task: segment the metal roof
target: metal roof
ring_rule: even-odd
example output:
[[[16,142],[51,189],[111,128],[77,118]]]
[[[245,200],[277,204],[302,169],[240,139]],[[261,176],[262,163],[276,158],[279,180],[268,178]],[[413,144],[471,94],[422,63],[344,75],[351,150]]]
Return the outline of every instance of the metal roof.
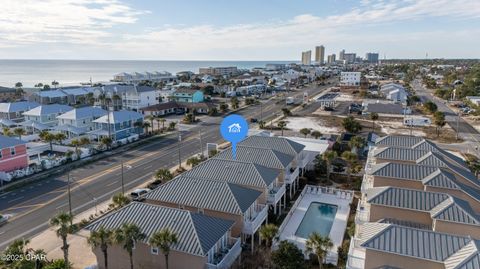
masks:
[[[248,137],[244,140],[239,143],[239,145],[254,147],[261,148],[267,148],[276,150],[283,153],[295,156],[301,152],[305,147],[305,146],[299,143],[293,141],[286,138],[277,137],[255,136],[256,135]]]
[[[377,176],[395,178],[411,180],[421,180],[425,178],[433,173],[439,169],[438,167],[423,166],[414,164],[394,163],[380,163],[382,164],[377,164],[373,166],[371,173],[372,175]]]
[[[391,218],[385,218],[378,220],[378,223],[393,224],[401,226],[404,226],[419,229],[432,230],[432,229],[431,225],[427,225],[420,223],[409,221]]]
[[[72,107],[66,105],[56,104],[51,104],[49,105],[41,105],[34,108],[30,110],[24,112],[24,115],[36,116],[47,115],[51,114],[64,113],[69,111],[73,109]]]
[[[445,261],[445,269],[476,269],[480,268],[480,254],[479,250],[480,248],[479,243],[480,241],[476,240],[472,240],[472,241],[456,253],[450,257]]]
[[[26,144],[26,142],[18,139],[16,138],[0,135],[0,149],[3,149],[9,147],[13,147],[17,145],[21,145]]]
[[[429,152],[427,151],[409,149],[411,148],[390,147],[387,147],[385,148],[377,148],[379,149],[375,151],[374,157],[380,159],[394,160],[405,161],[415,161],[423,156]]]
[[[294,156],[285,154],[280,152],[276,150],[270,149],[249,147],[237,145],[236,155],[236,159],[241,161],[254,163],[271,168],[284,169],[294,160]],[[229,149],[219,153],[214,157],[216,158],[232,160],[232,150],[230,147]]]
[[[378,139],[377,138],[376,145],[388,146],[403,147],[411,147],[425,139],[421,137],[414,136],[396,135],[390,135],[388,136],[382,137]]]
[[[468,202],[452,196],[450,198],[442,203],[432,210],[432,218],[440,220],[453,222],[474,225],[480,225],[480,218],[473,210],[470,206]]]
[[[476,185],[480,185],[480,183],[477,178],[468,168],[456,165],[446,160],[444,157],[437,153],[433,152],[430,152],[422,158],[418,159],[416,163],[423,166],[442,167],[447,168],[451,171],[458,175],[462,176],[462,177]]]
[[[466,237],[441,233],[426,230],[388,224],[390,225],[378,233],[362,244],[362,246],[368,249],[400,255],[429,260],[441,263],[461,249],[471,241],[470,237]]]
[[[145,197],[148,200],[154,200],[206,209],[240,215],[246,212],[262,193],[258,191],[223,181],[194,178],[183,176],[179,176],[148,193]]]
[[[442,169],[437,169],[437,170],[428,176],[422,179],[422,183],[427,186],[437,187],[437,188],[458,189],[456,190],[461,189],[457,182],[455,176],[451,173]]]
[[[279,174],[279,170],[265,167],[257,164],[247,162],[243,162],[235,160],[230,160],[211,158],[190,170],[183,173],[185,176],[226,181],[232,183],[245,186],[249,186],[265,188],[272,184]]]
[[[67,94],[60,90],[50,90],[46,91],[41,91],[34,94],[36,94],[41,97],[53,98],[60,97],[67,97]]]
[[[121,110],[119,111],[113,111],[109,112],[111,116],[105,115],[103,116],[93,121],[93,122],[100,123],[109,123],[110,121],[110,124],[118,123],[130,121],[136,121],[139,119],[143,119],[144,118],[142,114],[134,111]]]
[[[0,103],[0,112],[8,113],[15,112],[20,112],[29,110],[39,106],[39,104],[35,102],[24,101],[20,101],[18,102],[4,103]]]
[[[107,111],[101,108],[97,107],[83,107],[81,108],[76,108],[69,111],[58,116],[56,117],[59,119],[69,119],[74,120],[78,119],[91,118],[98,118],[107,114]]]
[[[233,221],[208,216],[190,212],[185,210],[153,205],[144,203],[133,202],[128,205],[101,218],[86,227],[89,230],[97,230],[102,226],[107,229],[116,229],[127,223],[135,223],[146,236],[143,242],[148,244],[149,238],[156,232],[166,228],[170,229],[177,234],[178,239],[178,243],[172,246],[172,250],[184,252],[194,255],[201,256],[206,256],[208,252],[222,236],[230,230],[234,223]]]
[[[450,197],[446,194],[439,193],[433,192],[428,192],[419,190],[390,187],[380,187],[381,192],[375,193],[378,188],[373,188],[369,190],[367,196],[369,197],[368,202],[372,204],[402,208],[403,208],[421,211],[429,211],[431,210],[442,202]],[[373,193],[373,196],[369,195]]]

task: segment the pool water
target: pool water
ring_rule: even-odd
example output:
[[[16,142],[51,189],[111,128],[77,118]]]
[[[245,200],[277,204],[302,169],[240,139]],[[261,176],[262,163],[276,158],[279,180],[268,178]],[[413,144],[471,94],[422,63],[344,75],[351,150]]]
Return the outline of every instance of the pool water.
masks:
[[[312,202],[306,212],[304,217],[299,226],[295,234],[297,236],[307,240],[311,233],[316,232],[323,236],[329,236],[331,228],[333,224],[337,210],[337,206],[323,203],[316,202]]]

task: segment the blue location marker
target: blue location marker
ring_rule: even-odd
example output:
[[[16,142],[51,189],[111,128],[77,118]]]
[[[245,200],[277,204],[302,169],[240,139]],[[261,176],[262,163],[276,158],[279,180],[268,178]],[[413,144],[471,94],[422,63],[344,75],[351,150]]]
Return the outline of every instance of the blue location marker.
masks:
[[[246,120],[241,116],[236,114],[232,114],[224,118],[220,126],[220,130],[221,134],[225,140],[231,142],[232,146],[232,154],[233,159],[236,159],[236,144],[238,143],[246,137],[248,133],[248,124]]]

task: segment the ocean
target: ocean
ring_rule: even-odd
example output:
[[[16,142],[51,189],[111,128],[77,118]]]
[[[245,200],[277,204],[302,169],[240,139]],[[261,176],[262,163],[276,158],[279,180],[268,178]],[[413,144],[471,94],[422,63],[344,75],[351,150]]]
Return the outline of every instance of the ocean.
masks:
[[[104,82],[113,79],[114,74],[122,72],[168,71],[174,74],[180,71],[192,71],[197,73],[200,67],[205,67],[236,66],[241,69],[250,69],[254,67],[264,67],[268,63],[290,63],[295,61],[153,61],[101,60],[0,60],[0,86],[9,87],[13,87],[17,82],[21,82],[24,87],[33,87],[36,83],[50,84],[54,80],[59,82],[61,86],[77,85],[90,81],[90,78],[94,82]]]

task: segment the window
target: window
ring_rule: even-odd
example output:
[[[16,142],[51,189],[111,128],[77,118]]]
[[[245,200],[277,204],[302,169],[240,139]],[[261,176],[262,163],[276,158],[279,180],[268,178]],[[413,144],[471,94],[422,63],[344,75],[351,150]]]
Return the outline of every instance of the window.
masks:
[[[10,152],[12,156],[16,154],[15,149],[16,148],[12,148],[11,147]]]
[[[156,255],[158,255],[159,251],[157,247],[151,247],[151,254]]]

